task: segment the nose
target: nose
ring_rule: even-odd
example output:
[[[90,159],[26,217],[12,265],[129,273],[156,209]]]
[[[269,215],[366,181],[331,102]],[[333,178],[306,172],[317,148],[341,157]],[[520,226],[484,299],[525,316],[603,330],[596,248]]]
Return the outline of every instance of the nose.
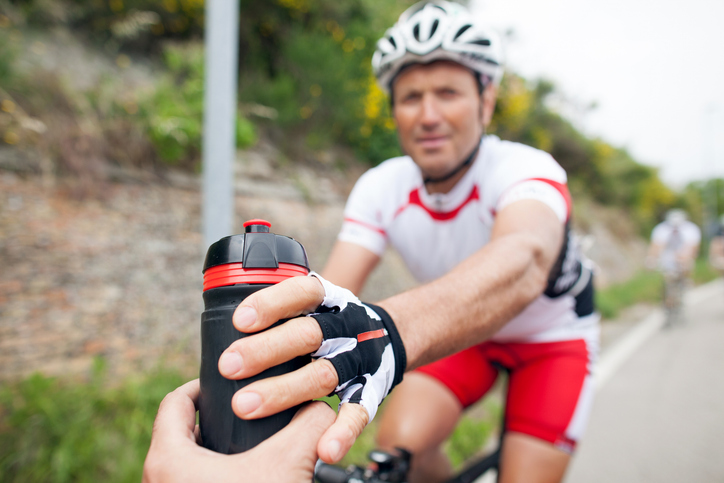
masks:
[[[428,128],[436,126],[441,120],[439,107],[434,96],[425,94],[422,98],[421,103],[420,122],[424,128]]]

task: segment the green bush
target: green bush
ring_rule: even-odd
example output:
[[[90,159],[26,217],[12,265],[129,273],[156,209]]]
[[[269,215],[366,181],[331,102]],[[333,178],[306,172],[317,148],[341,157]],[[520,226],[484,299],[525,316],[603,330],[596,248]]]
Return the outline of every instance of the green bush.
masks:
[[[36,375],[17,383],[6,384],[0,391],[0,474],[4,482],[137,482],[141,480],[142,466],[149,446],[153,422],[160,402],[166,394],[184,382],[184,378],[177,372],[158,370],[145,375],[124,380],[116,387],[107,387],[111,382],[99,364],[91,382],[79,383]]]
[[[9,29],[7,28],[0,27],[0,86],[6,86],[10,84],[14,78],[14,73],[13,64],[17,55],[18,51],[15,43],[11,41]]]
[[[185,161],[199,160],[203,130],[204,74],[204,51],[200,43],[168,44],[164,50],[164,61],[168,71],[155,88],[152,94],[141,102],[142,117],[149,136],[160,158],[167,163],[174,164]],[[247,147],[254,144],[257,138],[255,125],[239,114],[237,118],[236,133],[236,143],[238,147]]]

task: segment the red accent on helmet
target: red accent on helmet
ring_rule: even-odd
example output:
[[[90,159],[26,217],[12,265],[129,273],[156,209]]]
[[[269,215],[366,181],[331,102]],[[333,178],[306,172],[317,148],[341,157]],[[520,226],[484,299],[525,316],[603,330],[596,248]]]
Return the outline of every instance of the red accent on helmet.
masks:
[[[204,278],[203,291],[223,286],[227,286],[237,284],[274,284],[295,276],[305,276],[309,273],[305,267],[284,263],[280,263],[278,269],[244,269],[241,263],[231,263],[212,267],[205,271]]]

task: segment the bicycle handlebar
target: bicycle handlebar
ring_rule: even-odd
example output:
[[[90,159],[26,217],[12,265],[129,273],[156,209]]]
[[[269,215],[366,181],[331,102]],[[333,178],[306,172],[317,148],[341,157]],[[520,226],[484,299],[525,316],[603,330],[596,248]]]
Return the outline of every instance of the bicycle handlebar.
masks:
[[[373,474],[366,474],[367,472],[361,468],[354,466],[349,467],[345,469],[331,465],[326,464],[319,461],[316,466],[315,471],[315,481],[322,483],[389,483],[380,479]]]

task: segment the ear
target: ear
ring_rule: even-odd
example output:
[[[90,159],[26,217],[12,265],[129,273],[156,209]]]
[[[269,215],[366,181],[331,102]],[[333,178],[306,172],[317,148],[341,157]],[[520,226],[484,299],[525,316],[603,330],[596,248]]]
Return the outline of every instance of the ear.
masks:
[[[497,87],[492,83],[485,87],[482,97],[481,121],[486,128],[492,120],[493,115],[495,107],[497,96]]]

